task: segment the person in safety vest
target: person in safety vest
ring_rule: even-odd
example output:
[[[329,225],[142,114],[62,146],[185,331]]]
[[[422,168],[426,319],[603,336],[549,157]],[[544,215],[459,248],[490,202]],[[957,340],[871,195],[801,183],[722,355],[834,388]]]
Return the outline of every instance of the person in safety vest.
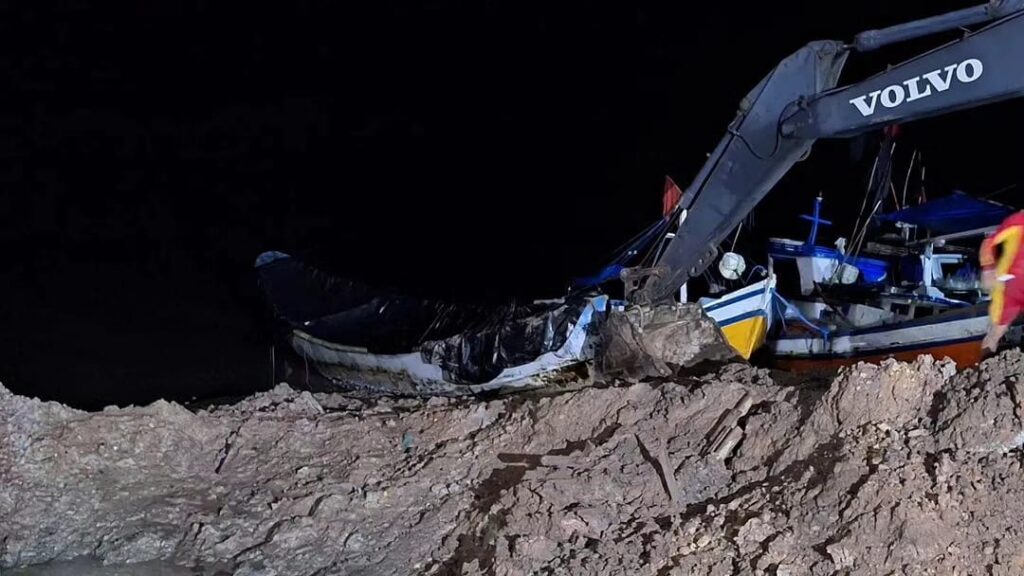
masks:
[[[1005,218],[992,236],[986,237],[981,244],[979,258],[982,269],[982,287],[990,292],[991,298],[989,309],[989,329],[982,342],[982,349],[995,352],[998,345],[1010,326],[1024,309],[1024,236],[1024,211],[1019,211]]]

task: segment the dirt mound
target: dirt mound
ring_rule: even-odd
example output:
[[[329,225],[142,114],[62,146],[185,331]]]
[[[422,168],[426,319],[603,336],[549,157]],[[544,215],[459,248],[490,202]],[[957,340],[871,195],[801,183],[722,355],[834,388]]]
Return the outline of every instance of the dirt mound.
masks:
[[[1024,354],[1011,351],[957,375],[949,363],[923,358],[911,364],[858,365],[840,373],[829,386],[778,386],[765,371],[734,363],[702,378],[575,391],[556,396],[492,400],[368,400],[297,392],[283,386],[234,405],[193,412],[171,403],[87,413],[0,392],[0,568],[62,562],[122,564],[146,562],[211,574],[653,574],[1012,574],[1024,572],[1024,545],[1018,535],[1023,516],[1019,390]]]

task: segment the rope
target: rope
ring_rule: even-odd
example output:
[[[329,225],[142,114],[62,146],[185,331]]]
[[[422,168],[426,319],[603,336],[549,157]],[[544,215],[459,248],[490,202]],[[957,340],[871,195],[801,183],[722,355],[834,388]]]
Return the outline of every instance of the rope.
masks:
[[[867,207],[867,201],[877,168],[878,164],[878,158],[876,155],[869,178],[867,188],[865,191],[864,197],[862,201],[862,206],[859,212],[854,228],[851,232],[851,240],[855,237],[860,226],[861,219],[863,218],[864,212]]]
[[[811,322],[794,306],[776,292],[773,291],[773,296],[777,299],[776,306],[780,301],[785,305],[785,309],[780,316],[785,326],[785,312],[790,311],[795,315],[798,320],[814,331],[820,334],[827,345],[830,335],[830,331]]]
[[[643,237],[653,233],[656,230],[660,230],[667,226],[672,219],[663,217],[658,221],[650,225],[630,239],[618,246],[612,253],[617,255],[613,262],[619,262],[627,251],[631,247]]]
[[[729,252],[733,252],[735,248],[738,238],[743,227],[743,222],[741,221],[737,229],[732,242]]]
[[[999,194],[1006,192],[1013,189],[1017,187],[1016,183],[1004,187],[986,195],[981,197],[981,199],[988,199]]]
[[[919,151],[915,150],[912,155],[907,171],[905,182],[902,193],[902,206],[906,206],[906,198],[907,192],[909,185],[909,181],[913,170],[914,162],[918,156],[918,152]]]

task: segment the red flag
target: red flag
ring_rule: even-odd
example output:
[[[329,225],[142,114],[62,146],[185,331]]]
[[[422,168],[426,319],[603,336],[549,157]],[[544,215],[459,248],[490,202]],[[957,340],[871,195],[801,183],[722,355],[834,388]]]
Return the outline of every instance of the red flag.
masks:
[[[681,199],[682,193],[679,188],[669,176],[666,176],[663,194],[663,217],[671,214]]]

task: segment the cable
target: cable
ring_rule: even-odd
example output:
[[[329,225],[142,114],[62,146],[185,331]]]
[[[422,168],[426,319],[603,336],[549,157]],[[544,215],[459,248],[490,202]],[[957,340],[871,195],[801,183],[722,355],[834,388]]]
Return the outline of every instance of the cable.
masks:
[[[754,273],[760,270],[767,275],[767,271],[764,267],[760,265],[756,265],[755,267],[750,270],[744,283],[749,283],[751,278],[753,277]]]
[[[762,156],[756,152],[746,139],[738,130],[741,126],[737,128],[728,127],[726,132],[739,140],[756,159],[764,161],[773,156],[778,150],[781,144],[781,136],[780,131],[782,114],[780,114],[779,123],[777,124],[776,139],[772,152],[767,156]],[[778,71],[778,66],[776,66],[765,79],[761,88],[756,97],[751,100],[751,106],[758,101],[765,91]],[[745,120],[748,116],[751,107],[744,111],[742,119]]]
[[[739,140],[756,159],[763,161],[767,161],[776,154],[781,146],[782,139],[781,128],[785,121],[794,116],[796,112],[784,119],[783,117],[786,113],[786,107],[780,113],[776,123],[775,142],[772,150],[768,155],[764,156],[758,154],[744,136],[735,129],[729,127],[728,132]],[[806,159],[810,153],[810,149],[808,149],[799,161]]]
[[[1017,187],[1016,183],[1004,187],[986,195],[982,196],[981,199],[986,200],[992,197],[997,195],[1008,191],[1013,189]]]

